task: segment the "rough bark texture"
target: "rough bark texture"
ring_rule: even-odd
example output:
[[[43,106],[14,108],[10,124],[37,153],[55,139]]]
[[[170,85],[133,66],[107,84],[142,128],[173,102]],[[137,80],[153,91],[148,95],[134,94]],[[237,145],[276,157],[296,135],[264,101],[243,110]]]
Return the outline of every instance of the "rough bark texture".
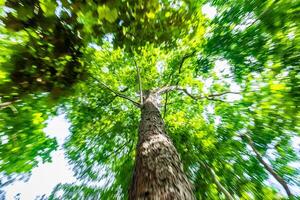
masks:
[[[179,156],[169,137],[165,134],[164,123],[158,108],[157,108],[155,95],[149,95],[144,101],[142,108],[141,120],[139,130],[139,139],[136,152],[136,160],[132,183],[129,192],[129,200],[194,200],[195,198],[192,189],[192,187],[183,170]]]

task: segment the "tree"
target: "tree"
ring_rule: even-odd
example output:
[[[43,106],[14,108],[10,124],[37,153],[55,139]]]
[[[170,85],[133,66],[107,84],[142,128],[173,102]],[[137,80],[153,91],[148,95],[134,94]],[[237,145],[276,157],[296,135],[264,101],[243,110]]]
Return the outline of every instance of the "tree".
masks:
[[[265,183],[268,178],[267,170],[286,185],[299,184],[299,171],[290,163],[299,159],[290,143],[299,130],[299,91],[299,78],[297,74],[299,44],[298,24],[292,22],[297,19],[297,3],[272,2],[216,1],[211,2],[218,10],[218,15],[211,21],[200,12],[204,2],[188,0],[184,1],[56,1],[47,0],[33,1],[23,1],[6,0],[1,15],[4,26],[0,27],[4,38],[1,42],[0,69],[1,116],[4,120],[1,126],[1,136],[8,141],[1,148],[0,167],[7,175],[30,172],[38,163],[39,156],[45,161],[50,161],[50,154],[57,146],[54,139],[47,137],[42,131],[46,118],[60,111],[64,111],[71,123],[71,134],[64,145],[67,155],[80,184],[59,184],[49,198],[84,199],[88,198],[105,199],[233,199],[237,198],[250,199],[281,198],[274,188]],[[275,152],[275,159],[269,159],[273,167],[263,162],[262,156],[268,157],[270,149]],[[248,148],[249,141],[239,138],[245,131],[250,137],[252,150]],[[280,23],[266,21],[279,16]],[[288,39],[284,36],[292,31],[294,38]],[[64,196],[57,196],[62,189]],[[291,192],[287,190],[288,195],[293,198]],[[285,17],[291,12],[291,18]],[[22,154],[23,148],[28,154]],[[17,152],[19,157],[12,157]]]
[[[155,92],[151,91],[144,95],[141,107],[141,121],[139,129],[139,137],[137,149],[136,161],[131,185],[129,193],[129,199],[194,199],[192,188],[183,170],[179,156],[172,142],[165,132],[164,123],[159,110],[158,99],[161,91]]]

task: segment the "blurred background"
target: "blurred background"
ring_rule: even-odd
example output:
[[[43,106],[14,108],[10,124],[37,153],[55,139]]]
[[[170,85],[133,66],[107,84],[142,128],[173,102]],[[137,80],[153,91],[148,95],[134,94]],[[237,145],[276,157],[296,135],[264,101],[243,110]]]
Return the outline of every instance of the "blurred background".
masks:
[[[207,1],[197,0],[112,0],[0,0],[0,199],[38,199],[127,199],[135,158],[140,112],[134,105],[119,95],[139,101],[139,80],[145,91],[169,85],[184,87],[186,92],[168,92],[160,98],[161,112],[168,133],[181,158],[184,170],[194,187],[194,193],[197,199],[296,199],[300,197],[300,113],[300,2],[292,0],[254,0],[250,1],[216,0]],[[137,65],[140,72],[141,82],[136,71]]]

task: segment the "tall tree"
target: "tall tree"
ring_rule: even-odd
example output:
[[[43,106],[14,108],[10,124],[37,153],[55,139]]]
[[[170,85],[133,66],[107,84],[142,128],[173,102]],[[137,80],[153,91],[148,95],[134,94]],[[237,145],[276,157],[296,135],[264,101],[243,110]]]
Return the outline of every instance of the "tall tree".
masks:
[[[149,91],[144,96],[143,104],[141,104],[141,120],[139,130],[139,136],[137,148],[137,152],[133,177],[129,193],[129,199],[195,199],[188,179],[184,173],[183,168],[178,153],[171,140],[166,133],[163,120],[159,110],[158,100],[160,92],[155,92]]]

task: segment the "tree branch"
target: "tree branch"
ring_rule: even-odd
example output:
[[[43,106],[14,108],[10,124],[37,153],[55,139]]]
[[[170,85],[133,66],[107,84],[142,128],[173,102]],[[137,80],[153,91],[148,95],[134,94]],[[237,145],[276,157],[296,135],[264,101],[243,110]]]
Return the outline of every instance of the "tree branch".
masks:
[[[8,102],[0,103],[0,109],[3,109],[10,106],[10,104],[11,106],[13,102],[11,101]]]
[[[187,89],[177,86],[167,86],[162,88],[161,88],[155,91],[155,92],[157,95],[161,95],[167,93],[171,91],[175,91],[176,90],[184,92],[184,93],[190,97],[195,100],[205,99],[210,100],[220,101],[224,102],[223,101],[219,99],[215,99],[214,97],[218,97],[227,94],[240,94],[240,92],[233,92],[229,91],[221,93],[216,94],[212,94],[204,96],[197,96],[193,95],[187,91]]]
[[[135,101],[123,94],[119,93],[119,92],[112,89],[104,83],[90,74],[91,79],[92,78],[99,83],[106,89],[113,93],[118,97],[120,97],[129,101],[135,105],[136,106],[140,108],[141,106],[141,104]]]
[[[207,165],[205,165],[206,168],[212,177],[213,180],[216,185],[217,185],[218,189],[222,191],[222,192],[226,197],[226,199],[230,200],[234,200],[233,196],[227,191],[225,187],[221,184],[217,178],[217,176],[212,168]]]
[[[280,183],[286,192],[289,197],[293,197],[293,196],[288,186],[288,185],[283,178],[274,171],[272,167],[268,163],[264,161],[262,156],[255,147],[254,143],[250,136],[246,134],[240,135],[241,138],[245,138],[247,142],[250,146],[251,148],[254,152],[258,160],[272,176]]]
[[[126,145],[129,144],[130,140],[126,141],[123,145],[119,146],[116,150],[112,152],[102,159],[106,161],[107,159],[113,155],[115,155],[121,151],[122,150],[123,150]]]
[[[163,117],[165,118],[166,116],[167,111],[168,97],[168,93],[166,93],[165,98],[164,111]]]
[[[18,110],[15,108],[13,104],[16,102],[20,101],[18,100],[10,101],[2,103],[1,102],[1,98],[0,100],[0,110],[4,109],[9,107],[14,113],[18,113]]]
[[[193,52],[182,57],[179,67],[178,72],[178,76],[180,76],[183,64],[184,64],[185,60],[192,56],[196,53],[196,50],[193,51]],[[177,87],[179,83],[179,78],[176,83]]]
[[[196,51],[195,49],[192,53],[184,55],[181,59],[178,69],[178,76],[181,74],[182,68],[185,61],[187,59],[192,56],[196,53]],[[170,74],[168,78],[168,80],[171,80],[167,83],[169,84],[173,84],[174,83],[173,80],[173,76],[175,72],[174,72]],[[178,85],[179,83],[179,78],[175,84]]]

